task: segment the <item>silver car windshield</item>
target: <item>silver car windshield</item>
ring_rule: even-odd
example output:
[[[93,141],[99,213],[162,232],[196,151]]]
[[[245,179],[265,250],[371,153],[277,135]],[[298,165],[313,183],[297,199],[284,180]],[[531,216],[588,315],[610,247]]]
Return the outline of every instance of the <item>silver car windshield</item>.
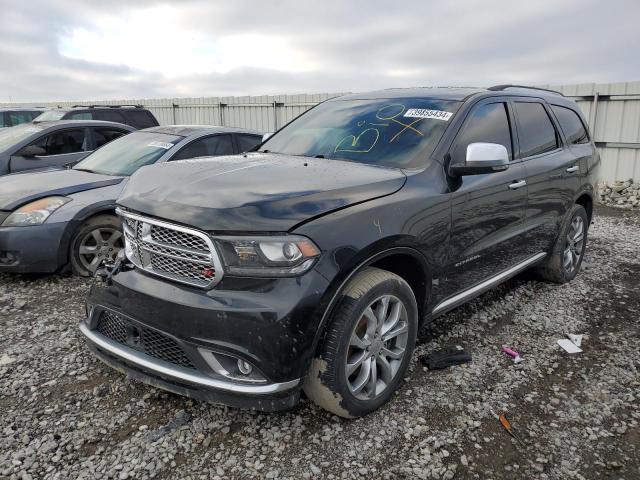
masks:
[[[185,137],[159,133],[138,131],[118,138],[98,149],[76,165],[73,169],[117,176],[129,176],[141,167],[154,163]]]
[[[4,151],[10,148],[26,139],[30,136],[43,130],[42,128],[36,125],[30,123],[26,123],[16,126],[7,128],[0,130],[0,151]]]

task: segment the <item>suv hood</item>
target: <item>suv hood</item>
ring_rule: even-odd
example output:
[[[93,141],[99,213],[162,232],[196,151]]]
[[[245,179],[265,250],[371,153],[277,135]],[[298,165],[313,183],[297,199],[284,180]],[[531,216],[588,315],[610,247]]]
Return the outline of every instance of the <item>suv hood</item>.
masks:
[[[274,154],[252,153],[246,155],[170,162],[143,168],[133,175],[118,201],[121,207],[209,231],[285,232],[304,221],[350,205],[394,193],[402,187],[407,177],[400,170],[373,166],[351,162]]]
[[[55,195],[65,196],[84,191],[122,183],[123,177],[118,177],[74,170],[60,170],[19,173],[0,177],[0,210],[10,211],[24,204],[37,199]]]

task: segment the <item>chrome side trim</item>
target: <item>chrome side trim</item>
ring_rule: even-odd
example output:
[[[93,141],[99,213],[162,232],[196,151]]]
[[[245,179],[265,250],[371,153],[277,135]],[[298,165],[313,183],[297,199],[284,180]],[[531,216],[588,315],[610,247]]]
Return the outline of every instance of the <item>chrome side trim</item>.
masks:
[[[518,264],[484,281],[479,284],[443,301],[436,305],[432,311],[432,315],[438,314],[455,307],[463,303],[467,300],[480,294],[490,289],[498,284],[522,271],[548,255],[543,251]]]
[[[233,393],[251,395],[266,395],[286,391],[299,385],[300,379],[293,380],[287,382],[256,385],[243,385],[213,378],[154,359],[147,355],[125,347],[102,336],[88,327],[85,323],[80,322],[80,331],[87,339],[101,349],[153,373],[171,378],[197,386],[225,391]]]

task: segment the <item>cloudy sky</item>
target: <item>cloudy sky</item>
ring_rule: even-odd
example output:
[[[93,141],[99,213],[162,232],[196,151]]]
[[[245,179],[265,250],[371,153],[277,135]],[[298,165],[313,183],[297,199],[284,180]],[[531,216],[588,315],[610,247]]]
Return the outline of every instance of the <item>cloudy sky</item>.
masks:
[[[509,0],[321,0],[191,0],[164,2],[149,0],[0,0],[0,102],[137,98],[357,91],[395,86],[456,85],[486,85],[500,83],[566,83],[640,80],[640,62],[636,51],[640,41],[640,0],[540,0],[524,2]]]

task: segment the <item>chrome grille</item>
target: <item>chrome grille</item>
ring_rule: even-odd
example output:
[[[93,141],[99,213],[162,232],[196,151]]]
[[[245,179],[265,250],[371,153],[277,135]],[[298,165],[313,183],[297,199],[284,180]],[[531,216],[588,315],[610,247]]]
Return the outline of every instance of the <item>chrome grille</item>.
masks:
[[[220,281],[223,273],[220,261],[212,241],[205,233],[165,222],[129,213],[118,209],[118,214],[122,217],[125,235],[127,257],[139,268],[150,273],[179,282],[203,288],[211,287]]]
[[[133,324],[123,317],[113,312],[106,311],[101,312],[96,327],[96,331],[102,335],[116,342],[147,354],[158,359],[187,368],[196,369],[192,362],[177,342],[171,338],[161,333],[149,328]]]

